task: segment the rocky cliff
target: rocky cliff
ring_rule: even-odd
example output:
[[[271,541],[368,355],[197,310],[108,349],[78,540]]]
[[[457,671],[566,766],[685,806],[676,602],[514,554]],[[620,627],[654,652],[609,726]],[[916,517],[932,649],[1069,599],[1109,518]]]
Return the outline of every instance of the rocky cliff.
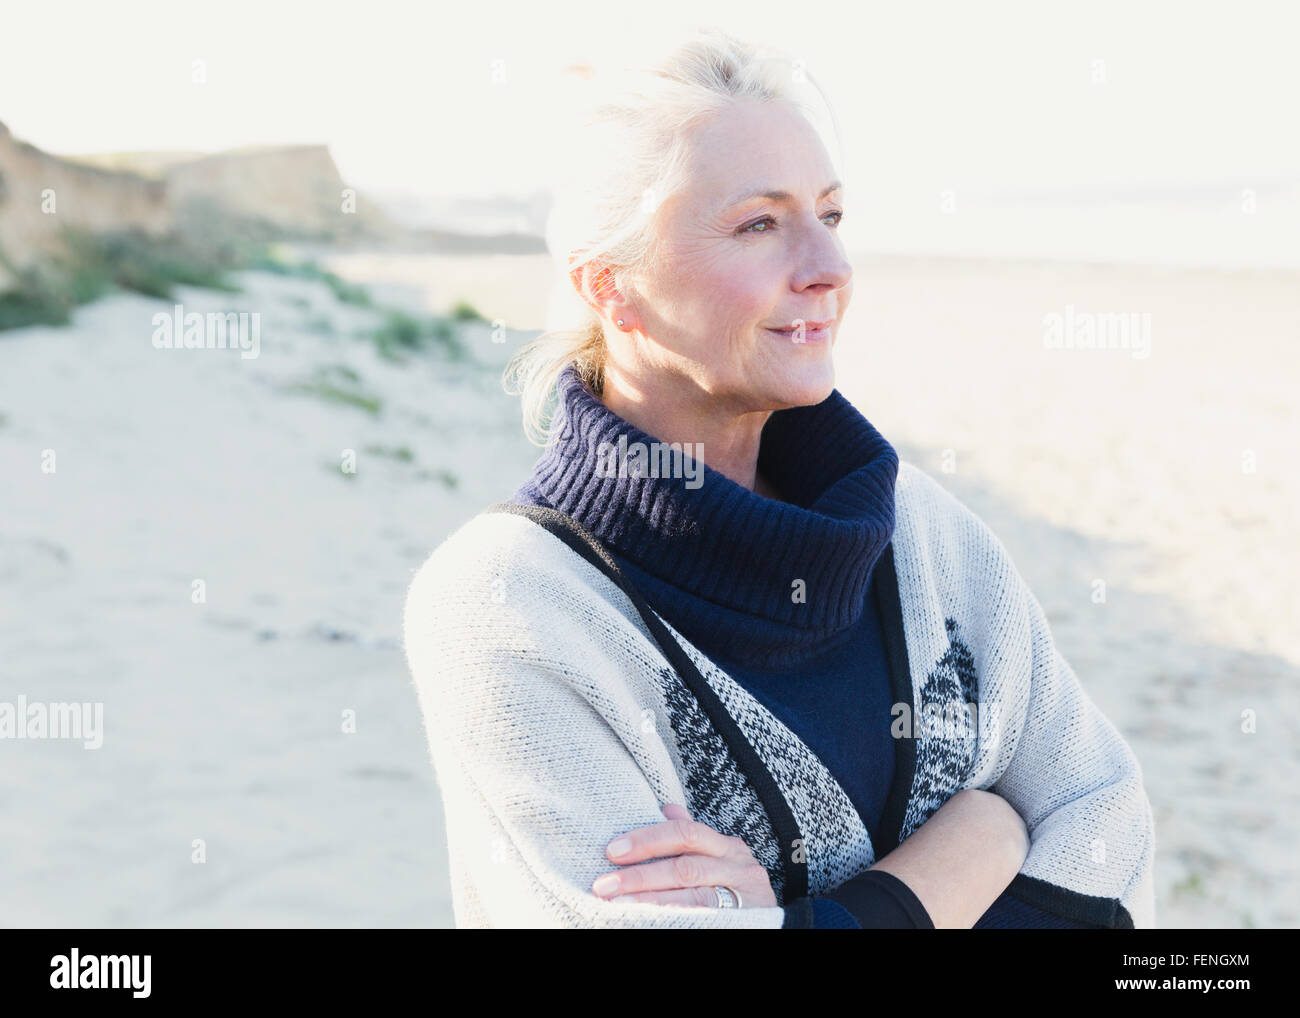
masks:
[[[363,197],[349,194],[326,146],[256,147],[200,156],[184,153],[123,153],[101,156],[55,156],[19,140],[0,122],[0,293],[14,287],[19,274],[61,253],[63,226],[95,234],[135,230],[154,237],[172,233],[202,244],[214,230],[231,231],[253,228],[263,235],[331,240],[394,239],[405,233]]]
[[[60,158],[13,138],[6,126],[0,122],[0,292],[13,286],[15,274],[59,253],[61,247],[60,226],[66,226],[92,232],[104,232],[120,228],[135,228],[153,236],[166,232],[174,226],[174,214],[165,183],[128,172],[113,171]]]
[[[379,237],[400,231],[370,203],[345,186],[326,145],[238,149],[169,165],[161,172],[169,197],[179,215],[195,205],[217,203],[229,214],[262,224],[287,235],[306,235],[324,239],[342,240]]]

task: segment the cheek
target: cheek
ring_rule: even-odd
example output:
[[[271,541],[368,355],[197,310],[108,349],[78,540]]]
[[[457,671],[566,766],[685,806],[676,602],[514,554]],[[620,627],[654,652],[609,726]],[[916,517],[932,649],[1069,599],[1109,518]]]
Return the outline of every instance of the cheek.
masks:
[[[750,261],[737,257],[716,257],[693,267],[686,284],[696,293],[700,302],[707,310],[707,317],[716,323],[728,325],[736,329],[751,329],[755,323],[769,321],[774,304],[779,302],[775,296],[781,283],[770,279]]]
[[[680,245],[664,259],[671,268],[664,278],[662,293],[697,322],[709,322],[709,332],[752,332],[757,325],[769,321],[780,301],[779,294],[783,281],[769,273],[741,247],[733,248],[725,242],[718,244]]]
[[[753,328],[756,323],[768,321],[772,312],[772,290],[756,286],[756,280],[748,274],[736,273],[714,280],[709,298],[716,308],[716,315],[737,329],[746,330]]]

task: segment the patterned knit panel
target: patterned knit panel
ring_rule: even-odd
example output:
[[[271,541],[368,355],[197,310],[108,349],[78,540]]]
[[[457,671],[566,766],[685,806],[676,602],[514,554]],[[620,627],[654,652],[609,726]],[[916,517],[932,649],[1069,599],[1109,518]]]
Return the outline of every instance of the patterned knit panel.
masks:
[[[958,624],[953,618],[945,618],[949,646],[920,683],[915,682],[914,703],[911,718],[916,745],[916,767],[911,794],[900,838],[906,839],[921,826],[956,792],[966,787],[974,764],[977,746],[978,682],[973,656],[960,637]],[[967,709],[967,704],[976,704],[974,715]]]
[[[682,764],[682,783],[689,800],[686,805],[692,817],[725,835],[740,837],[750,849],[756,860],[766,868],[778,904],[784,904],[784,871],[773,826],[754,788],[730,752],[724,739],[716,730],[698,700],[673,669],[664,667],[661,671],[665,703]]]
[[[809,894],[824,894],[869,868],[875,860],[869,834],[849,796],[810,747],[747,691],[661,618],[720,699],[769,770],[791,809],[803,837],[803,844],[783,847],[788,852],[804,851],[808,866]],[[691,815],[716,827],[705,815],[719,817],[728,827],[716,829],[741,836],[770,874],[775,893],[782,904],[783,870],[770,820],[720,735],[714,730],[701,706],[673,671],[664,679],[676,692],[668,698],[690,791],[700,791],[701,812]]]

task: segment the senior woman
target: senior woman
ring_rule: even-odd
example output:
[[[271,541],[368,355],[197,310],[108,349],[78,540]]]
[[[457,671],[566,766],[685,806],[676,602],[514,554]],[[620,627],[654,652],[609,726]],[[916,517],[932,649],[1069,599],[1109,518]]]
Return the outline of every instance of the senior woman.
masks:
[[[799,88],[809,76],[720,32],[707,32],[677,50],[585,125],[593,138],[586,186],[570,188],[550,233],[581,309],[572,329],[552,329],[521,350],[511,368],[531,431],[540,433],[548,398],[558,394],[541,458],[515,495],[459,527],[416,573],[406,601],[405,641],[444,803],[457,926],[732,928],[1132,927],[1154,925],[1152,817],[1136,759],[1054,647],[1044,614],[1000,543],[978,518],[893,448],[834,387],[833,348],[853,291],[852,270],[838,235],[845,191]]]

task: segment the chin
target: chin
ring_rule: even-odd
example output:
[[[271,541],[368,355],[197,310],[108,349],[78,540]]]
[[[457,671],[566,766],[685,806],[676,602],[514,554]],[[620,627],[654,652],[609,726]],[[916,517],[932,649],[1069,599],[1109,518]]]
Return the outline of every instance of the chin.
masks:
[[[833,362],[829,356],[814,363],[787,366],[778,388],[780,401],[787,407],[817,405],[830,396],[835,387],[835,375]]]

